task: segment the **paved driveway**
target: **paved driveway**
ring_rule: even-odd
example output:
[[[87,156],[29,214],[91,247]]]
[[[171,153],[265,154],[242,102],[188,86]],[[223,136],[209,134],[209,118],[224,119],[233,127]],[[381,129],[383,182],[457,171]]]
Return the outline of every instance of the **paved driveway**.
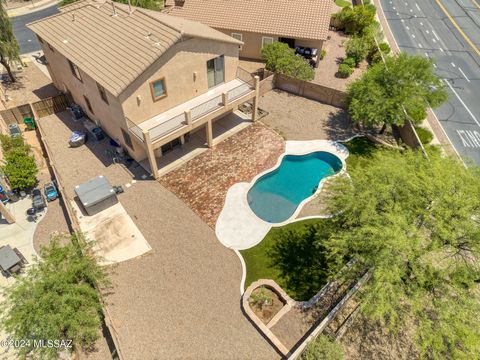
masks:
[[[118,198],[153,249],[142,257],[118,264],[114,269],[112,279],[114,284],[113,293],[107,298],[108,308],[121,344],[121,349],[126,359],[273,359],[280,357],[241,313],[239,287],[241,276],[240,262],[233,252],[223,247],[215,237],[214,232],[180,200],[157,182],[149,179],[143,181],[139,168],[129,169],[137,180],[132,184],[132,175],[119,165],[112,165],[104,155],[104,145],[93,145],[72,149],[67,147],[67,140],[73,125],[67,113],[63,113],[58,117],[54,115],[41,120],[53,158],[68,195],[73,197],[73,187],[95,176],[104,174],[113,184],[123,184],[126,191]]]

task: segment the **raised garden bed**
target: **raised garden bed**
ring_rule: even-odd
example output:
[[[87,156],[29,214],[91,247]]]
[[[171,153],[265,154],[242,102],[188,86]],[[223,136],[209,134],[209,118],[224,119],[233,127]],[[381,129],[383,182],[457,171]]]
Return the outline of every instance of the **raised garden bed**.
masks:
[[[285,304],[276,292],[264,286],[262,286],[253,290],[249,298],[249,303],[250,307],[256,316],[266,325],[270,322],[277,313],[282,309]]]

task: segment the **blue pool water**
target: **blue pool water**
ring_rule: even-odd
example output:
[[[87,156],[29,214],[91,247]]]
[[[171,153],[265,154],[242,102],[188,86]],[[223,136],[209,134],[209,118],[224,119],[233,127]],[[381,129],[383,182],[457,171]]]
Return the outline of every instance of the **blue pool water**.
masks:
[[[312,195],[316,190],[321,180],[341,170],[342,166],[341,160],[336,156],[327,152],[316,152],[305,155],[286,155],[282,160],[280,166],[271,172],[264,175],[257,180],[247,194],[248,202],[251,208],[256,215],[267,222],[277,223],[282,222],[291,217],[301,202]]]

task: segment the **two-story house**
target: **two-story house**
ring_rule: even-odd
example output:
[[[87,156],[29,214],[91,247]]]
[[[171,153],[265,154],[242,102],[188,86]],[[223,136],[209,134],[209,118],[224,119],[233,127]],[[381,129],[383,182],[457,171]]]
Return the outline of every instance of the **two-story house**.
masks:
[[[258,79],[238,67],[238,52],[242,42],[200,23],[156,12],[110,2],[90,2],[84,0],[63,8],[60,13],[28,25],[37,35],[48,63],[48,69],[55,86],[63,92],[68,92],[92,120],[102,127],[109,136],[117,141],[138,162],[148,158],[152,174],[158,178],[157,157],[172,144],[182,144],[191,132],[204,129],[208,147],[214,144],[212,126],[249,99],[256,110],[258,93]]]

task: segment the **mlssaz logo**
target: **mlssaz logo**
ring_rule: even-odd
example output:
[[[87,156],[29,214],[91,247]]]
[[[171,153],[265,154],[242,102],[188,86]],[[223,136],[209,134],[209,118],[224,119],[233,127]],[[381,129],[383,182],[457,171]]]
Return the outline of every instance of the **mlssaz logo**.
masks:
[[[42,339],[40,340],[33,340],[34,346],[40,348],[40,347],[45,348],[72,348],[73,344],[72,345],[72,340],[51,340],[47,339],[47,340]]]

